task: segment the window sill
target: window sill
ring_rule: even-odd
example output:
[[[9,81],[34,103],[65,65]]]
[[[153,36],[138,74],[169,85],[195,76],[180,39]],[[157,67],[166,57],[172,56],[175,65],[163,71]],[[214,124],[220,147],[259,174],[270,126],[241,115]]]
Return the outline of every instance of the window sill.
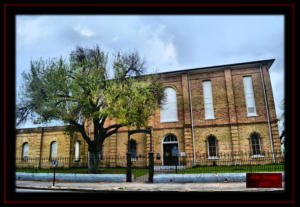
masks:
[[[264,156],[262,155],[252,155],[251,158],[264,158]]]
[[[256,114],[248,114],[247,117],[258,117],[260,115]]]
[[[216,156],[211,156],[207,158],[209,159],[207,160],[218,160],[220,158]]]
[[[205,118],[205,120],[215,120],[215,118]]]
[[[78,160],[74,160],[74,162],[80,162],[79,158]]]
[[[179,121],[177,120],[172,120],[168,121],[160,121],[160,123],[177,123]]]

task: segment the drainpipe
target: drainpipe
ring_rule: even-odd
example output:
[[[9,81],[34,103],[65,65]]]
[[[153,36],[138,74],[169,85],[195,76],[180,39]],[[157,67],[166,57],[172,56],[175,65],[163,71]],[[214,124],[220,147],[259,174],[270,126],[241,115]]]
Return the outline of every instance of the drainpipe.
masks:
[[[193,150],[193,167],[196,163],[195,151],[194,136],[194,126],[193,119],[192,106],[192,102],[191,91],[190,82],[189,71],[188,74],[188,82],[189,96],[190,110],[191,122],[192,130],[192,134]]]
[[[265,83],[262,71],[262,63],[260,66],[260,72],[262,83],[264,95],[264,99],[266,108],[267,117],[269,132],[270,141],[272,154],[273,159],[273,163],[276,163],[276,159],[274,154],[273,139],[271,129],[269,113],[269,109],[268,104],[266,91],[265,87]]]

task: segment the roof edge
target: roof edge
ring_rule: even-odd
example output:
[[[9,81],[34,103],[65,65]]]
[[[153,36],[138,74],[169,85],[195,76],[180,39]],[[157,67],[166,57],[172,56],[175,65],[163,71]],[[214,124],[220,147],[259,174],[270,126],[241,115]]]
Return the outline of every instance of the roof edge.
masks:
[[[156,75],[165,75],[173,73],[183,73],[196,71],[211,70],[222,70],[228,68],[237,69],[241,69],[245,67],[246,66],[253,66],[262,64],[267,65],[268,71],[274,62],[276,60],[274,59],[267,59],[265,60],[261,60],[255,61],[245,62],[230,64],[220,65],[203,67],[199,68],[183,69],[184,70],[170,71],[166,72],[156,73]],[[149,74],[147,75],[151,75],[153,74]]]

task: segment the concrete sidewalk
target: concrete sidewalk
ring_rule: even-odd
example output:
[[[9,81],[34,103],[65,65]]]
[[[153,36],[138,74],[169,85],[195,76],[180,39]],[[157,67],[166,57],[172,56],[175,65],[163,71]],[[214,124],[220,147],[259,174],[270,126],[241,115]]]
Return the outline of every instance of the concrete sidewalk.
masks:
[[[283,184],[283,188],[246,188],[246,182],[213,183],[125,183],[115,183],[99,182],[93,183],[60,182],[56,182],[54,187],[51,182],[39,181],[16,181],[16,187],[26,189],[34,189],[61,190],[87,192],[105,192],[109,191],[114,192],[129,192],[133,191],[140,192],[155,192],[164,191],[171,192],[169,191],[178,192],[209,192],[232,191],[247,192],[270,191],[284,191],[284,182]]]

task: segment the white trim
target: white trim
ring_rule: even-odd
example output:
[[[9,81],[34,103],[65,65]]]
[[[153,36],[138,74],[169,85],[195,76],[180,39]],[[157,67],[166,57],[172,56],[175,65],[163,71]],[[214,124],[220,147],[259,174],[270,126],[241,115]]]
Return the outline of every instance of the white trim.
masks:
[[[257,155],[251,155],[252,158],[261,158],[265,157],[261,154]]]
[[[175,144],[179,142],[177,141],[170,141],[166,142],[163,142],[163,144],[174,144],[175,142]]]
[[[252,80],[252,76],[243,76],[243,78],[244,94],[246,105],[247,117],[259,116],[257,114],[256,107],[254,91],[253,86]],[[250,113],[248,109],[250,109],[248,108],[252,107],[254,108],[254,112]],[[254,105],[253,106],[249,106],[250,102],[252,102],[252,100]]]
[[[81,142],[77,141],[75,143],[75,154],[74,159],[75,157],[74,161],[79,161],[80,159],[80,143]]]
[[[211,160],[216,160],[220,158],[217,156],[208,156],[208,159]]]
[[[57,158],[58,146],[57,141],[52,141],[50,144],[50,158],[53,159]],[[55,149],[54,150],[53,145],[55,145]]]
[[[177,123],[179,121],[177,120],[178,121],[170,120],[162,120],[164,121],[160,121],[160,123]]]
[[[30,143],[26,142],[24,144],[23,142],[22,149],[22,160],[27,160],[28,159],[29,149],[29,144]]]
[[[260,115],[256,114],[247,114],[247,117],[258,117]]]
[[[214,112],[213,95],[212,89],[212,85],[211,80],[204,80],[203,82],[202,80],[203,96],[203,100],[205,116],[205,120],[214,119],[215,119]]]
[[[208,139],[210,136],[211,135],[209,135],[206,140],[207,150],[208,155],[208,159],[219,159],[218,156],[218,150],[217,139],[213,134],[212,137],[213,136],[215,140],[215,144],[216,154],[217,156],[210,156],[209,143]]]
[[[214,115],[213,117],[206,117],[205,120],[215,120],[215,119]]]
[[[264,157],[262,154],[262,146],[261,139],[262,139],[260,134],[256,132],[252,132],[250,135],[250,141],[251,153],[252,155],[250,156],[254,158],[259,157]],[[258,139],[259,149],[260,150],[259,154],[253,155],[253,150],[252,137],[253,133],[255,133],[259,135]]]

